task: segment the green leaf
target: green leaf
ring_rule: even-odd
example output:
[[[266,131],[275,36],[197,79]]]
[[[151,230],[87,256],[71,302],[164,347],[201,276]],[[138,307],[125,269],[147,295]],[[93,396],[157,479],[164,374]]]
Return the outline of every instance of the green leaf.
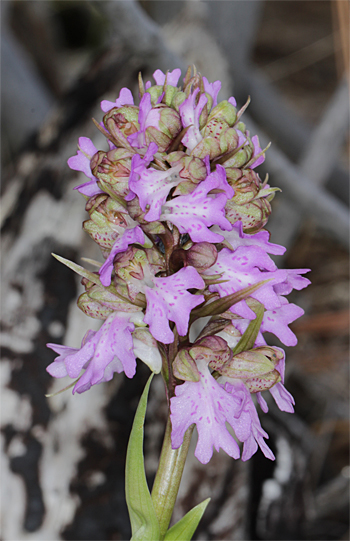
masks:
[[[264,306],[260,303],[255,307],[251,309],[256,313],[256,317],[248,326],[242,337],[236,346],[232,351],[234,356],[244,351],[249,350],[253,348],[259,331],[264,314]]]
[[[79,265],[73,262],[53,253],[52,252],[53,257],[54,257],[59,261],[81,276],[87,279],[95,284],[102,285],[100,279],[98,275],[92,272],[85,269]]]
[[[165,536],[164,541],[190,541],[201,519],[210,500],[210,497],[201,503],[196,506],[185,515],[182,519],[169,529]]]
[[[144,466],[143,448],[144,423],[149,389],[153,374],[149,378],[142,395],[135,416],[128,445],[126,463],[126,474],[125,485],[126,499],[131,523],[132,533],[131,541],[154,541],[160,539],[160,529],[147,483]]]
[[[191,318],[191,322],[200,317],[211,316],[221,314],[227,310],[235,304],[248,297],[263,285],[271,280],[265,280],[252,285],[245,288],[239,291],[232,294],[216,300],[197,309],[192,311]]]

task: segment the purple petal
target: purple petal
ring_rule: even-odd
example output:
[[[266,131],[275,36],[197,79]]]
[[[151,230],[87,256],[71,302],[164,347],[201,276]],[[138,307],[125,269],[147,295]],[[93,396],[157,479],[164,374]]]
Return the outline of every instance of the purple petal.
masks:
[[[260,146],[258,136],[256,135],[254,136],[253,136],[251,140],[253,144],[254,148],[253,157],[257,156],[262,150]],[[249,166],[251,167],[249,168],[253,169],[258,166],[262,164],[265,160],[265,155],[263,154]]]
[[[134,243],[143,244],[145,240],[144,234],[142,230],[139,226],[137,226],[130,229],[129,228],[125,229],[124,233],[118,237],[114,244],[108,257],[105,262],[101,267],[99,271],[101,282],[105,287],[109,286],[111,282],[111,278],[113,267],[113,263],[115,255],[122,252],[126,250],[129,245]]]
[[[167,220],[176,225],[181,233],[188,233],[194,242],[219,242],[223,240],[223,237],[209,230],[208,227],[214,224],[218,224],[222,229],[231,229],[232,225],[228,221],[225,216],[225,205],[228,197],[233,191],[231,187],[227,184],[224,169],[218,165],[217,170],[209,175],[205,181],[199,183],[193,192],[184,196],[179,196],[165,203],[162,208],[162,214],[159,219]],[[225,193],[208,196],[208,192],[217,188],[222,189]]]
[[[214,108],[217,104],[217,100],[218,94],[221,88],[221,82],[218,80],[212,83],[209,83],[206,77],[203,77],[204,86],[205,92],[207,92],[213,99],[213,103],[212,108]]]
[[[189,151],[192,151],[202,139],[199,128],[199,119],[204,106],[208,101],[206,96],[202,93],[197,105],[195,105],[197,93],[201,90],[198,88],[180,105],[179,109],[181,120],[184,128],[185,127],[191,126],[182,139],[182,143],[187,147]]]
[[[230,97],[228,100],[228,102],[234,106],[235,108],[237,105],[237,103],[234,97]]]
[[[202,361],[197,363],[200,375],[200,382],[187,382],[176,387],[175,392],[176,396],[171,399],[171,410],[172,432],[171,436],[173,450],[181,446],[184,435],[188,427],[195,423],[198,431],[198,440],[195,455],[201,463],[205,464],[209,462],[212,456],[214,446],[217,451],[221,448],[230,456],[237,459],[240,453],[236,442],[226,427],[226,422],[235,426],[236,422],[235,415],[239,414],[241,402],[224,390],[211,375],[205,363]]]
[[[262,392],[257,392],[256,395],[257,401],[263,412],[266,413],[268,412],[268,406],[266,402],[261,393]]]
[[[285,254],[286,248],[280,245],[271,243],[269,241],[270,233],[267,231],[263,231],[253,234],[247,234],[243,232],[243,225],[241,221],[237,221],[233,226],[232,230],[227,232],[219,231],[217,226],[214,226],[213,231],[222,234],[233,250],[237,249],[240,246],[257,246],[263,249],[267,253],[278,255]]]
[[[177,68],[172,71],[167,73],[167,83],[168,85],[176,87],[178,83],[178,81],[181,75],[181,69]],[[161,70],[157,69],[153,74],[153,77],[156,82],[156,84],[161,86],[164,85],[165,80],[166,76]]]
[[[79,185],[73,189],[77,190],[82,194],[89,197],[92,197],[101,193],[105,193],[100,188],[97,183],[97,179],[96,179],[89,182]]]
[[[83,172],[87,177],[93,179],[95,178],[92,173],[90,165],[90,162],[93,156],[97,151],[96,147],[94,145],[91,140],[85,137],[80,137],[78,143],[78,148],[77,155],[71,157],[67,160],[68,165],[71,169]]]
[[[236,429],[236,434],[239,439],[244,442],[242,457],[243,462],[249,459],[257,451],[258,445],[265,456],[271,460],[274,460],[275,458],[271,450],[267,445],[263,438],[268,438],[268,434],[262,429],[256,409],[248,389],[246,389],[244,383],[237,380],[230,380],[225,385],[225,390],[230,393],[235,394],[239,391],[240,393],[244,392],[244,387],[246,390],[245,399],[242,405],[242,411],[241,415],[244,419],[243,414],[249,416],[250,420],[250,431],[248,437],[241,437]]]
[[[153,287],[145,286],[145,292],[147,303],[146,314],[143,321],[149,325],[151,333],[155,339],[163,343],[170,343],[174,340],[174,336],[169,326],[169,321],[175,322],[179,335],[183,336],[187,334],[190,311],[204,301],[204,295],[194,295],[188,292],[187,289],[203,289],[206,285],[194,267],[187,267],[181,269],[176,273],[170,276],[162,278],[153,278]]]
[[[274,286],[276,293],[280,295],[288,295],[293,289],[300,290],[306,287],[311,283],[308,279],[299,275],[310,271],[310,269],[286,269],[287,277],[285,281]]]
[[[279,409],[286,412],[290,413],[294,413],[294,407],[295,402],[293,397],[286,389],[282,383],[276,383],[269,391],[273,397]]]
[[[127,87],[126,89],[125,87],[120,90],[119,97],[115,102],[111,102],[107,100],[103,100],[101,103],[101,107],[102,111],[106,113],[112,109],[116,107],[121,107],[125,105],[134,105],[134,102],[133,97],[131,92]]]
[[[295,304],[290,303],[282,297],[280,299],[282,305],[272,310],[267,310],[264,315],[261,327],[261,332],[270,332],[274,334],[287,346],[295,346],[297,343],[297,339],[294,333],[289,329],[288,325],[304,314],[304,310]]]
[[[130,144],[131,145],[137,148],[143,148],[146,144],[146,131],[147,127],[151,126],[159,128],[160,115],[161,113],[160,109],[153,109],[151,102],[151,96],[147,91],[143,96],[140,102],[139,111],[138,121],[141,129],[137,132],[128,136],[127,139]]]

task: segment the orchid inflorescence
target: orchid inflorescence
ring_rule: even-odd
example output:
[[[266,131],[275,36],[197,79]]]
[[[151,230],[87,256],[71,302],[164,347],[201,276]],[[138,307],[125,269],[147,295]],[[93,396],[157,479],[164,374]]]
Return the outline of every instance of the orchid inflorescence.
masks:
[[[77,154],[67,161],[70,168],[84,173],[90,180],[76,188],[85,198],[89,218],[82,226],[101,249],[104,261],[95,273],[57,256],[81,276],[85,291],[79,298],[78,306],[87,315],[104,321],[98,332],[88,331],[79,349],[53,344],[47,345],[59,355],[46,370],[56,378],[67,376],[74,379],[73,393],[87,391],[93,385],[111,380],[116,372],[131,378],[135,375],[137,358],[146,363],[154,373],[162,373],[166,387],[172,427],[171,440],[173,450],[181,447],[186,429],[195,424],[199,433],[195,455],[204,464],[212,458],[213,449],[221,448],[234,458],[241,456],[238,441],[243,443],[242,460],[248,460],[260,447],[266,458],[275,459],[265,440],[268,436],[261,426],[252,395],[265,413],[268,407],[262,393],[268,391],[282,411],[293,412],[294,399],[284,386],[285,354],[281,348],[267,345],[263,333],[273,333],[285,346],[293,346],[298,341],[288,325],[303,314],[303,310],[285,298],[292,290],[305,288],[310,282],[302,276],[308,269],[278,270],[269,254],[282,255],[286,248],[269,242],[269,233],[264,229],[271,211],[270,203],[276,191],[254,171],[266,158],[257,136],[251,137],[241,119],[246,106],[237,111],[235,98],[217,102],[221,81],[210,82],[195,71],[187,70],[182,89],[177,86],[182,71],[175,69],[165,74],[158,69],[154,74],[155,86],[139,77],[140,104],[135,106],[131,91],[123,87],[116,102],[102,101],[103,121],[95,125],[106,136],[109,150],[98,150],[89,138],[80,137]],[[236,439],[226,427],[226,422],[232,426]]]

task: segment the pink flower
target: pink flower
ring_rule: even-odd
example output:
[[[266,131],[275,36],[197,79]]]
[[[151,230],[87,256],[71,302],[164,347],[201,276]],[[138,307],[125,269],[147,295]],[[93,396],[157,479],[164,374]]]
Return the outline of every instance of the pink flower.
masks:
[[[266,254],[257,247],[251,246],[245,247],[243,246],[238,248],[233,252],[224,247],[219,253],[215,264],[203,273],[209,275],[220,274],[222,279],[227,282],[209,286],[210,291],[217,291],[221,297],[229,295],[258,282],[266,280],[271,280],[263,285],[258,290],[250,295],[263,304],[267,310],[273,310],[281,305],[279,297],[275,292],[273,286],[285,280],[286,274],[284,270],[274,270],[276,267],[272,260]],[[233,312],[247,319],[255,319],[255,314],[247,305],[245,301],[241,301],[230,308]],[[262,272],[260,268],[268,270]]]
[[[200,89],[198,88],[180,105],[179,110],[183,127],[190,127],[182,139],[182,143],[186,146],[189,151],[192,151],[202,139],[199,128],[199,119],[204,106],[208,102],[207,97],[203,94],[201,95],[197,105],[196,104],[196,97]]]
[[[192,424],[196,424],[198,435],[198,440],[195,455],[201,463],[205,464],[209,462],[212,456],[214,447],[218,452],[221,447],[230,456],[236,459],[240,456],[239,448],[235,440],[226,427],[226,422],[232,427],[238,440],[244,443],[242,459],[247,460],[255,453],[259,445],[266,456],[273,460],[274,455],[265,443],[263,438],[269,437],[262,429],[253,403],[249,392],[244,383],[237,380],[228,383],[226,378],[222,378],[224,385],[222,385],[211,376],[206,360],[201,359],[196,361],[200,379],[197,383],[188,381],[175,387],[175,397],[171,398],[172,446],[174,450],[181,446],[185,432]]]
[[[144,286],[144,291],[147,301],[147,307],[144,322],[148,324],[152,335],[157,340],[166,344],[170,343],[174,341],[174,335],[169,326],[169,321],[173,321],[176,325],[179,335],[183,336],[187,334],[190,311],[204,301],[204,296],[189,293],[186,289],[203,289],[206,285],[194,267],[187,267],[181,269],[173,275],[162,278],[152,278],[152,283]]]
[[[181,164],[166,170],[167,171],[161,171],[148,166],[153,156],[148,156],[143,159],[137,154],[132,157],[129,185],[132,194],[136,194],[139,199],[141,209],[145,212],[147,205],[150,209],[145,216],[146,221],[154,221],[159,219],[163,204],[164,204],[171,189],[179,184],[183,179],[178,175],[182,168]],[[157,144],[151,143],[149,148],[154,148],[154,154],[157,150]],[[127,200],[133,199],[132,195],[128,194]]]
[[[169,221],[178,227],[180,233],[188,233],[193,242],[219,242],[223,239],[222,235],[215,233],[208,229],[211,225],[215,224],[219,225],[222,229],[231,229],[232,226],[225,216],[225,206],[227,199],[232,197],[234,193],[232,187],[227,183],[225,170],[222,166],[218,165],[215,171],[207,176],[207,178],[198,185],[193,192],[187,195],[177,197],[165,203],[162,208],[162,213],[159,219]],[[213,195],[208,195],[213,189],[218,189],[224,192]]]
[[[80,393],[89,389],[92,385],[111,380],[115,372],[119,373],[124,371],[127,377],[132,378],[136,370],[136,361],[133,349],[132,331],[136,328],[130,319],[140,318],[139,313],[133,314],[121,312],[113,312],[105,321],[98,332],[88,331],[84,338],[80,349],[68,348],[54,344],[46,344],[60,355],[47,367],[47,371],[54,377],[63,377],[67,375],[74,379],[80,377],[73,389],[73,394],[76,392]],[[84,368],[84,373],[78,377]]]
[[[111,282],[111,277],[113,269],[113,264],[114,258],[117,254],[125,251],[129,245],[134,243],[143,244],[145,241],[145,236],[140,226],[136,225],[134,222],[124,228],[120,226],[114,226],[120,230],[120,234],[116,240],[106,260],[99,270],[101,282],[104,286],[108,287]],[[133,222],[130,217],[128,221]]]
[[[165,78],[167,78],[167,85],[171,86],[176,87],[179,79],[181,75],[181,70],[178,68],[172,71],[165,74],[159,69],[158,69],[153,73],[153,77],[155,80],[157,85],[163,86],[165,82]]]
[[[203,77],[203,80],[205,92],[209,94],[213,99],[213,101],[212,108],[216,107],[218,94],[221,88],[221,82],[218,80],[212,83],[209,83],[206,77]]]
[[[152,108],[151,100],[151,96],[147,91],[143,96],[140,102],[139,109],[139,113],[138,120],[140,127],[139,131],[127,137],[128,142],[134,147],[140,149],[146,147],[146,129],[150,126],[157,127],[155,128],[159,129],[159,125],[161,110],[156,108]]]
[[[101,108],[104,113],[108,112],[112,109],[116,107],[121,107],[125,105],[134,105],[134,102],[132,94],[130,90],[129,89],[124,87],[120,90],[119,97],[115,102],[112,102],[107,100],[103,100],[101,103]]]
[[[71,169],[83,172],[91,181],[74,188],[84,195],[91,197],[103,192],[97,184],[97,178],[92,173],[90,163],[92,158],[97,151],[97,149],[89,138],[84,137],[80,137],[78,143],[78,150],[76,155],[68,159],[67,163]]]

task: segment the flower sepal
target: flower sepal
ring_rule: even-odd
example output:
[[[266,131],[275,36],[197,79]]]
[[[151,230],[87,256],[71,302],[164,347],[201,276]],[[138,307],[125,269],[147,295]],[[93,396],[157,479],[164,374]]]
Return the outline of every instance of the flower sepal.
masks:
[[[113,198],[125,205],[124,197],[128,194],[128,184],[131,167],[131,159],[134,153],[132,150],[121,148],[105,152],[99,151],[93,158],[92,163],[93,173],[97,179],[100,187]]]
[[[125,106],[113,108],[103,117],[103,121],[104,125],[108,131],[112,134],[114,138],[118,140],[120,136],[120,132],[126,137],[132,134],[137,132],[139,129],[138,114],[139,116],[139,107],[132,105],[125,105]]]
[[[218,336],[208,336],[199,340],[195,344],[189,351],[192,358],[196,361],[205,360],[213,369],[216,364],[220,366],[225,365],[231,361],[232,357],[232,351],[225,340]]]
[[[224,100],[214,107],[211,111],[208,118],[208,122],[214,119],[219,119],[225,121],[230,127],[234,126],[237,119],[237,110],[228,100]]]
[[[91,218],[83,222],[83,228],[100,247],[105,250],[111,250],[121,230],[125,229],[130,218],[121,204],[105,194],[100,194],[89,199],[85,207]]]
[[[281,376],[277,370],[273,370],[267,374],[260,376],[253,377],[243,381],[244,382],[250,393],[256,393],[272,389],[275,385],[281,382]]]
[[[92,300],[87,291],[79,296],[77,303],[78,308],[86,315],[95,319],[105,320],[114,310],[103,305],[97,301]]]
[[[237,355],[231,356],[232,357],[225,362],[227,363],[220,364],[216,359],[209,362],[210,367],[215,370],[221,375],[231,378],[246,380],[251,378],[263,376],[270,373],[275,370],[275,365],[270,359],[259,351],[254,349],[242,352]]]
[[[187,349],[182,349],[176,356],[172,366],[173,366],[173,372],[175,377],[181,380],[186,381],[191,381],[198,382],[200,379],[200,375],[198,370],[197,365],[190,353]]]

